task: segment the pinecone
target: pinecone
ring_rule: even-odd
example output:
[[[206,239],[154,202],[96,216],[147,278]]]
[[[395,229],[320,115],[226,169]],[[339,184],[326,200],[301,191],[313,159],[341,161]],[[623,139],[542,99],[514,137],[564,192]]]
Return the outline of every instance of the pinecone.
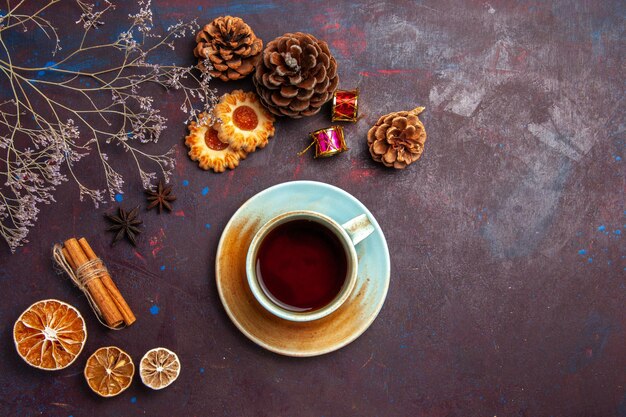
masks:
[[[374,160],[378,162],[382,162],[386,167],[393,167],[397,169],[404,169],[410,164],[418,160],[422,154],[427,135],[424,127],[418,116],[426,108],[422,107],[418,107],[410,111],[403,111],[391,113],[381,117],[373,127],[369,130],[367,138],[370,152]]]
[[[299,33],[288,33],[269,42],[263,52],[262,59],[257,66],[253,79],[262,102],[272,113],[280,116],[284,115],[295,118],[316,114],[324,103],[331,99],[338,85],[337,64],[328,47],[326,42],[318,40],[311,34]]]
[[[213,68],[208,72],[214,77],[219,77],[222,81],[236,80],[244,77],[252,72],[259,59],[263,44],[261,39],[257,38],[252,30],[241,18],[229,16],[215,18],[211,23],[206,25],[197,33],[196,38],[197,45],[194,50],[194,54],[198,59],[198,69],[205,71],[204,61],[208,58]]]

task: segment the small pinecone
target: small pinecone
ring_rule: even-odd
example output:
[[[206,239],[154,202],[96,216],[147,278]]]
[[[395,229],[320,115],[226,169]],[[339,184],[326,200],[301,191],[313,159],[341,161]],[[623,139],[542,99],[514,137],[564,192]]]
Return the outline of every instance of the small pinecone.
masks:
[[[284,115],[295,118],[316,114],[324,103],[331,99],[338,85],[337,64],[328,47],[326,42],[318,40],[311,34],[299,33],[288,33],[269,42],[263,52],[262,59],[257,66],[253,79],[259,96],[263,104],[274,114],[280,116]]]
[[[259,59],[263,44],[261,39],[257,38],[252,30],[241,18],[229,16],[215,18],[211,23],[204,26],[196,35],[197,45],[194,50],[194,56],[198,58],[198,69],[205,71],[204,61],[208,58],[213,68],[208,72],[214,77],[219,77],[222,81],[236,80],[244,77],[252,72]]]
[[[374,160],[382,163],[388,167],[393,167],[397,169],[404,169],[410,164],[418,160],[422,154],[427,135],[424,126],[417,116],[426,108],[422,107],[418,107],[410,111],[403,111],[391,113],[381,117],[373,127],[369,130],[367,138],[370,152]]]

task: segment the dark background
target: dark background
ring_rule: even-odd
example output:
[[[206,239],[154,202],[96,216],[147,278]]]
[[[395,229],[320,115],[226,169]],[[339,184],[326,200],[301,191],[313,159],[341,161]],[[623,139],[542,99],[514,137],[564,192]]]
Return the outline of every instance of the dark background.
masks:
[[[111,249],[103,213],[118,206],[114,202],[98,209],[78,199],[77,185],[68,182],[58,189],[56,205],[44,206],[27,244],[11,256],[6,245],[0,251],[0,349],[0,415],[13,416],[429,416],[626,416],[626,372],[625,303],[626,251],[624,73],[626,7],[623,1],[362,1],[281,1],[154,1],[156,28],[197,17],[201,24],[226,13],[243,17],[265,43],[286,32],[305,31],[327,41],[339,64],[341,88],[361,88],[361,121],[345,127],[350,152],[325,160],[295,156],[308,143],[307,132],[330,125],[329,108],[308,119],[277,121],[275,135],[268,147],[249,156],[236,170],[220,175],[198,169],[186,156],[185,132],[175,93],[157,95],[170,126],[153,150],[176,147],[175,214],[142,213],[145,227],[136,251],[124,242]],[[283,357],[266,351],[246,339],[228,319],[219,301],[214,280],[215,253],[222,228],[242,202],[271,185],[303,178],[337,185],[359,198],[375,214],[388,240],[392,263],[389,295],[378,319],[358,340],[336,352],[307,360]],[[27,306],[42,298],[58,298],[77,306],[86,319],[89,336],[84,352],[73,366],[52,374],[29,367],[14,353],[12,323]],[[105,261],[139,319],[132,327],[115,333],[99,325],[81,294],[52,269],[51,245],[70,236],[86,236]],[[132,386],[118,398],[101,399],[89,390],[81,373],[86,359],[98,346],[116,345],[128,351],[137,362],[150,347],[165,346],[179,353],[183,370],[177,383],[159,393],[143,387],[137,375]],[[372,162],[367,151],[366,132],[381,114],[426,106],[422,118],[429,134],[423,158],[405,171],[394,171]],[[121,207],[145,206],[140,180],[124,155],[119,154],[111,161],[127,178]],[[63,13],[48,13],[69,41],[78,14],[66,5]],[[123,16],[137,9],[127,1],[100,31],[119,32],[126,24]],[[179,64],[193,64],[191,37],[176,44]],[[97,164],[81,163],[82,175],[101,185]],[[212,82],[222,93],[237,87],[252,89],[250,79],[237,83]],[[37,50],[39,44],[24,36],[24,55]]]

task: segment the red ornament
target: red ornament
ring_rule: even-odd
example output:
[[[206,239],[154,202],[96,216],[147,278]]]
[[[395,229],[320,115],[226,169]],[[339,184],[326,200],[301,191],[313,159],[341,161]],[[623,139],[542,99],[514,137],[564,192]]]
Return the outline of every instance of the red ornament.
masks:
[[[333,97],[332,117],[332,121],[339,121],[356,122],[358,113],[358,97],[359,93],[358,88],[354,90],[336,90]]]
[[[346,151],[350,149],[346,146],[343,128],[340,126],[332,126],[318,130],[309,134],[312,139],[312,143],[307,148],[297,154],[300,156],[305,153],[315,144],[315,158],[322,157],[329,157],[339,153]]]

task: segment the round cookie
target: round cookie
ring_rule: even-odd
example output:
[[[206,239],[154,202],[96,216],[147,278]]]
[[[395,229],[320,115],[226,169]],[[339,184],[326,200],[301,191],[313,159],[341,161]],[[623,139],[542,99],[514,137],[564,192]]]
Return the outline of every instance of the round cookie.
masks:
[[[185,139],[185,143],[190,149],[188,153],[190,157],[193,161],[198,161],[200,168],[207,170],[211,169],[215,172],[224,172],[226,168],[233,169],[239,165],[239,161],[246,158],[247,152],[241,149],[234,150],[228,143],[221,142],[218,137],[218,133],[210,118],[205,113],[201,113],[198,117],[198,121],[192,121],[188,126],[190,134]]]
[[[273,136],[275,132],[273,124],[274,118],[261,104],[256,94],[252,92],[244,92],[240,90],[236,90],[228,94],[223,95],[214,109],[215,128],[221,141],[229,144],[232,149],[241,150],[252,152],[257,148],[263,148],[268,142],[269,138]]]

